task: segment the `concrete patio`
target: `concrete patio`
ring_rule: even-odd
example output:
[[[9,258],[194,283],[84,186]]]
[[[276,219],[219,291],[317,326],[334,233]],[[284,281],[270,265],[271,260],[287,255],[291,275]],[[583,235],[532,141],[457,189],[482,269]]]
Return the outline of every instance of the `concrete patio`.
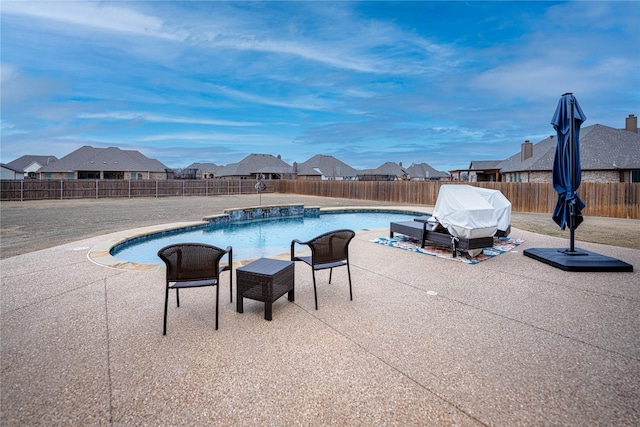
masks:
[[[133,232],[112,233],[1,260],[1,425],[279,425],[484,425],[505,426],[528,425],[640,425],[640,250],[578,242],[577,246],[634,264],[634,273],[567,273],[522,255],[522,250],[532,247],[565,247],[567,241],[514,229],[510,236],[526,240],[514,250],[474,266],[375,244],[369,241],[388,234],[387,229],[358,232],[351,249],[354,301],[349,301],[346,269],[334,270],[333,283],[327,285],[328,271],[319,272],[319,310],[315,311],[310,268],[296,264],[296,299],[293,304],[283,297],[274,304],[272,322],[263,320],[264,304],[245,299],[243,315],[235,312],[224,278],[220,293],[220,329],[214,330],[213,289],[183,291],[179,310],[170,299],[168,334],[162,337],[164,275],[163,271],[124,270],[97,265],[86,256],[92,248]],[[155,226],[134,230],[138,232],[159,228]]]

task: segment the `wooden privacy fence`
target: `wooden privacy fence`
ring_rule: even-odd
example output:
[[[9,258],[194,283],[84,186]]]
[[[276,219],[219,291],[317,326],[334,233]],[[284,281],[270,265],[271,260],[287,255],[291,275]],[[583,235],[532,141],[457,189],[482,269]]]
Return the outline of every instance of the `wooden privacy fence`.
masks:
[[[19,181],[3,179],[0,183],[0,200],[7,201],[45,200],[56,199],[158,197],[181,196],[207,196],[257,193],[255,180],[98,180],[62,180],[52,181],[30,180]],[[275,192],[395,203],[399,205],[435,205],[440,186],[450,182],[390,181],[322,181],[290,180],[265,180],[265,193]],[[580,196],[586,205],[583,215],[640,219],[640,183],[582,183],[579,190]],[[558,196],[550,183],[520,183],[482,182],[471,185],[500,190],[510,201],[514,211],[552,214]]]
[[[400,205],[408,204],[427,205],[435,205],[440,187],[451,182],[417,181],[327,181],[279,180],[274,182],[274,191],[278,192],[360,200],[369,200],[394,203]],[[640,219],[640,183],[582,183],[579,189],[579,195],[586,205],[582,215]],[[483,182],[469,184],[480,187],[500,190],[512,204],[512,209],[519,212],[552,213],[557,199],[557,194],[550,183],[522,183]]]
[[[52,181],[30,180],[17,181],[13,180],[4,180],[0,182],[1,200],[6,201],[14,201],[64,199],[111,198],[156,197],[181,196],[206,196],[256,193],[256,180],[132,180],[128,181],[120,180],[60,180]],[[265,181],[266,189],[262,192],[273,192],[273,182]]]

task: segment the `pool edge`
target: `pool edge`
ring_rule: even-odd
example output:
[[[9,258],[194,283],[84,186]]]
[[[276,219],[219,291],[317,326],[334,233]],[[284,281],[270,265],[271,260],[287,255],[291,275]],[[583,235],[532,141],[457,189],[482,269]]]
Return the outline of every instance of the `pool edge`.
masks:
[[[161,264],[148,264],[136,263],[120,259],[111,255],[111,250],[116,246],[124,242],[154,234],[173,231],[193,227],[198,227],[207,225],[206,218],[201,221],[195,221],[191,222],[163,224],[147,230],[148,227],[143,227],[145,231],[136,231],[142,228],[130,230],[135,234],[110,239],[95,245],[91,248],[87,254],[87,258],[92,262],[101,266],[122,270],[147,271],[163,271],[165,266]],[[320,208],[320,213],[346,213],[350,212],[354,213],[363,212],[428,214],[430,213],[426,211],[427,207],[361,207],[355,206],[353,207],[332,207]],[[253,261],[250,259],[246,260],[234,260],[233,264],[233,268],[239,267]],[[289,254],[286,253],[270,256],[276,259],[282,259]],[[370,230],[354,230],[357,232]]]

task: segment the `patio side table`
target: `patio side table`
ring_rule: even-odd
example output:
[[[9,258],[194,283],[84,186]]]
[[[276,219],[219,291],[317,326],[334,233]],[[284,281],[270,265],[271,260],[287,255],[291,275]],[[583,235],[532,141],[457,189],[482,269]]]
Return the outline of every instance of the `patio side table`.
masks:
[[[236,269],[237,308],[237,312],[243,313],[243,298],[247,298],[264,302],[265,304],[265,320],[272,320],[272,303],[288,292],[288,301],[294,301],[294,262],[265,258],[261,258],[251,263]]]

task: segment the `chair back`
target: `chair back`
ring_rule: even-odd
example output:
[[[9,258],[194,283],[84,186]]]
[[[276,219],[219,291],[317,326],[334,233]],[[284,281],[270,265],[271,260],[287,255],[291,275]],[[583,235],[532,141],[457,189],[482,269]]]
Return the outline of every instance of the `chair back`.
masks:
[[[341,229],[328,232],[311,239],[308,243],[312,252],[312,264],[315,265],[343,261],[348,259],[348,245],[355,235],[354,231],[346,229]]]
[[[166,265],[166,278],[168,282],[192,281],[194,280],[217,279],[219,275],[219,263],[221,259],[228,251],[212,245],[197,243],[182,243],[169,245],[159,250],[158,255]]]

